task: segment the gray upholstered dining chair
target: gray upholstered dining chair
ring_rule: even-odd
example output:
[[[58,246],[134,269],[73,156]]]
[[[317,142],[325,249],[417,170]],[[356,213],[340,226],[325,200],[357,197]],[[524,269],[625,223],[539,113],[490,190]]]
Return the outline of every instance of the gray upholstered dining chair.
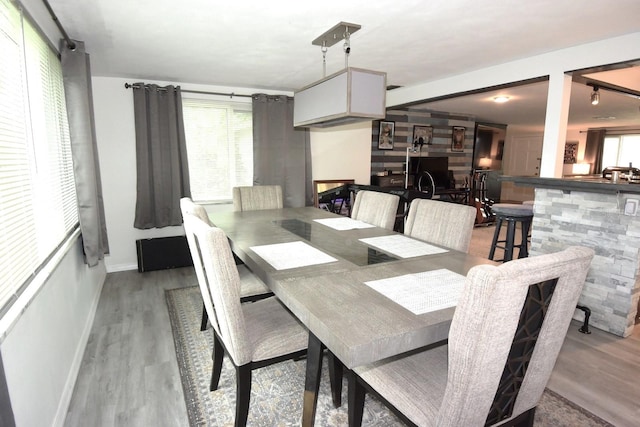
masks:
[[[260,186],[241,186],[233,188],[233,203],[235,211],[246,211],[272,209],[279,209],[283,208],[283,198],[281,185],[262,185]]]
[[[365,222],[389,230],[393,230],[394,226],[400,198],[396,195],[373,191],[361,190],[356,193],[355,201],[352,208],[351,214],[351,218]]]
[[[193,215],[187,213],[184,218],[185,227],[193,238],[196,256],[203,267],[203,274],[198,277],[202,294],[213,328],[213,366],[210,387],[211,392],[218,388],[222,367],[224,352],[228,355],[236,370],[236,393],[235,426],[246,426],[248,417],[251,389],[252,370],[290,359],[302,357],[306,352],[308,341],[308,332],[300,322],[286,309],[275,296],[248,304],[240,304],[241,281],[227,238],[223,231],[206,223]]]
[[[531,426],[536,408],[550,376],[576,307],[594,253],[592,249],[574,246],[560,252],[522,259],[499,265],[484,265],[473,267],[469,272],[451,324],[447,345],[435,346],[358,368],[350,372],[349,391],[349,425],[358,427],[362,421],[365,387],[377,393],[407,425],[430,426],[478,426],[499,424]]]
[[[259,279],[244,265],[237,265],[240,281],[240,302],[250,302],[259,300],[274,295],[267,286]],[[183,218],[188,214],[194,215],[204,222],[208,225],[212,225],[204,207],[195,203],[188,197],[185,197],[180,200],[180,206]],[[200,278],[203,274],[201,265],[197,257],[195,244],[192,233],[188,232],[185,224],[185,232],[192,259],[194,263],[194,268],[198,277],[199,282],[201,282]],[[208,311],[204,302],[201,323],[201,330],[206,330],[208,319]]]
[[[408,236],[456,250],[467,253],[470,245],[476,214],[476,209],[470,206],[453,203],[427,199],[416,199],[411,202],[404,229],[404,233]]]

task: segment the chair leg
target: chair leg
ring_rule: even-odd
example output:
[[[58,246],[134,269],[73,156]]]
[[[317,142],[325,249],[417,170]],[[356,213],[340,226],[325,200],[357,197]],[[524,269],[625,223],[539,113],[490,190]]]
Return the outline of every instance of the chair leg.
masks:
[[[522,230],[521,228],[522,233],[522,237],[521,242],[519,249],[519,253],[518,258],[524,258],[528,257],[528,237],[531,223],[528,221],[521,221]]]
[[[534,425],[535,411],[535,407],[522,414],[518,417],[512,425],[515,427],[533,427]]]
[[[503,262],[507,262],[513,260],[513,254],[515,234],[515,221],[511,220],[507,220],[507,230],[505,248],[505,253]]]
[[[237,384],[236,403],[236,408],[235,427],[245,427],[247,423],[250,399],[252,374],[251,368],[249,364],[236,367],[236,380]]]
[[[501,218],[497,218],[495,226],[494,236],[492,242],[489,255],[488,258],[489,260],[493,260],[494,258],[496,246],[497,245],[501,227],[502,223],[502,219]]]
[[[200,330],[203,331],[207,329],[208,317],[208,315],[203,301],[202,314],[201,321],[201,325]]]
[[[577,309],[583,310],[584,314],[584,318],[583,325],[579,328],[579,332],[586,334],[591,334],[591,332],[589,328],[589,321],[591,313],[591,309],[585,306],[577,305]]]
[[[224,349],[222,344],[220,340],[214,330],[213,335],[213,349],[212,353],[213,365],[210,386],[210,391],[217,390],[221,374],[224,353]]]
[[[362,423],[365,397],[365,389],[353,371],[349,370],[348,373],[348,423],[349,427],[360,427]]]
[[[332,396],[334,407],[339,408],[341,405],[342,388],[343,370],[343,365],[341,361],[335,357],[335,356],[332,352],[328,352],[328,363],[330,380]]]

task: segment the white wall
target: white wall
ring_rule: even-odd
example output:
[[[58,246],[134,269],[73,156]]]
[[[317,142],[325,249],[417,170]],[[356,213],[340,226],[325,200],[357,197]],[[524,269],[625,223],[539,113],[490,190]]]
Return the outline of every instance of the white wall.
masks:
[[[9,329],[0,346],[13,411],[17,426],[61,426],[64,421],[93,321],[106,272],[103,263],[90,269],[84,264],[81,240],[77,237],[51,275],[30,303]]]
[[[364,121],[358,123],[330,128],[318,129],[312,129],[310,136],[312,159],[312,180],[354,179],[355,183],[366,185],[370,184],[371,167],[372,121]]]

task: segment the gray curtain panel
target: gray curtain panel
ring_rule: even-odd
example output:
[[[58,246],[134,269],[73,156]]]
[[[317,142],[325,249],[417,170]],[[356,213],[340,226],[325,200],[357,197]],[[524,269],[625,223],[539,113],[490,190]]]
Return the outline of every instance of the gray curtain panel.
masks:
[[[313,205],[313,193],[311,176],[311,156],[309,131],[305,129],[294,129],[293,124],[293,98],[285,96],[269,96],[262,94],[255,94],[253,98],[252,106],[253,120],[254,185],[281,185],[283,192],[283,201],[284,207],[300,207]]]
[[[181,225],[182,219],[179,202],[182,197],[191,197],[181,95],[180,87],[169,86],[161,87],[151,84],[135,83],[133,87],[136,136],[137,176],[137,196],[134,226],[139,229],[157,228]]]
[[[598,174],[602,173],[603,167],[602,160],[603,162],[603,156],[604,140],[606,133],[606,131],[602,129],[597,130],[588,130],[585,146],[585,150],[583,158],[585,162],[591,163],[591,174]],[[616,166],[614,165],[605,165],[608,166]]]
[[[97,147],[94,116],[89,55],[85,51],[84,42],[76,41],[75,50],[70,50],[63,39],[61,43],[61,60],[70,136],[78,204],[78,210],[86,263],[90,266],[95,266],[109,251]]]

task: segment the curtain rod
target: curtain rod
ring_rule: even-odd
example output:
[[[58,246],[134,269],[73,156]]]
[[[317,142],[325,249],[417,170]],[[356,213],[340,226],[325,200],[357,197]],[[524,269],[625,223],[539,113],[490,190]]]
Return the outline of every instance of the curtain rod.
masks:
[[[252,95],[230,93],[212,92],[204,91],[188,90],[182,89],[181,92],[189,93],[204,94],[224,96],[227,96],[231,98],[236,97],[241,97],[252,98]],[[131,84],[126,82],[124,85],[126,89],[133,88],[138,88],[141,86],[137,83]]]
[[[597,131],[603,130],[607,132],[608,135],[619,135],[634,134],[640,132],[640,128],[633,126],[624,127],[620,128],[613,127],[591,128],[590,130]],[[579,133],[588,133],[589,130],[580,130]]]
[[[42,0],[50,15],[52,19],[62,34],[67,46],[71,51],[75,50],[76,46],[75,42],[71,40],[63,27],[49,3],[48,0]]]

